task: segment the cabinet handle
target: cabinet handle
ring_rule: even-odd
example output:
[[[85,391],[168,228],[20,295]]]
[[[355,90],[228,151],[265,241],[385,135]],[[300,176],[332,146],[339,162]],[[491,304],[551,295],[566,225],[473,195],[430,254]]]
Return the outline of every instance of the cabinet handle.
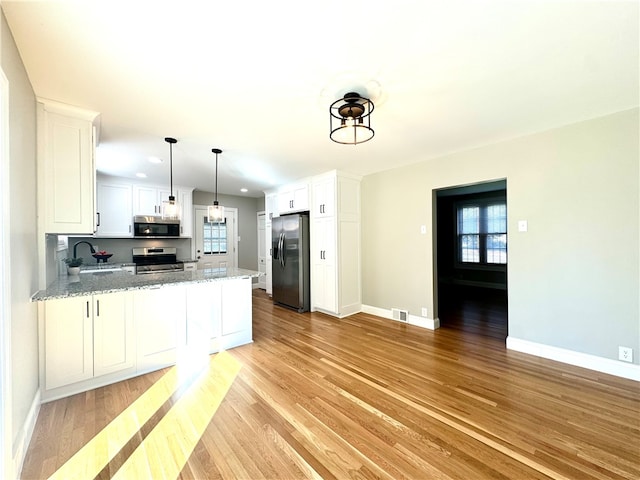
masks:
[[[96,300],[97,312],[97,316],[101,315],[100,314],[100,309],[99,300]]]
[[[96,226],[99,227],[100,225],[100,212],[97,212],[97,222]]]
[[[131,233],[131,225],[129,225],[128,228],[129,233]]]
[[[89,301],[87,301],[86,304],[86,317],[89,318]]]

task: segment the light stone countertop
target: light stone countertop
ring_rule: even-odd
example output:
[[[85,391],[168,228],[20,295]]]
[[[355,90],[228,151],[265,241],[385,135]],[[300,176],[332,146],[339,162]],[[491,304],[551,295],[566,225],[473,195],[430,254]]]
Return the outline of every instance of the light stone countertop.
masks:
[[[31,302],[97,294],[111,293],[122,291],[152,288],[159,286],[186,283],[200,283],[240,278],[252,278],[264,275],[265,274],[257,271],[238,268],[215,268],[199,270],[135,275],[124,271],[106,271],[94,273],[82,273],[78,276],[61,276],[44,290],[37,291],[31,298]]]

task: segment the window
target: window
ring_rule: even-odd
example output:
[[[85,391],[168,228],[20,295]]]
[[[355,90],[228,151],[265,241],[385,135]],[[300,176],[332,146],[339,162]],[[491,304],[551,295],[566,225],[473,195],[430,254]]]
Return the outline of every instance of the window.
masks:
[[[506,225],[507,221],[506,202],[502,200],[487,200],[472,203],[458,204],[457,211],[458,260],[463,263],[486,264],[507,264],[507,240]]]
[[[206,215],[204,218],[204,225],[203,246],[205,254],[227,254],[227,232],[226,217],[224,222],[220,222],[208,223]]]

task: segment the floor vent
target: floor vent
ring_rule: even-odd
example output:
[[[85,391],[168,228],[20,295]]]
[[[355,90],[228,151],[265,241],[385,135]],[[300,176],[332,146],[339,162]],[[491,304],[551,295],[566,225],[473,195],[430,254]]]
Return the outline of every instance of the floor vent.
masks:
[[[392,308],[392,318],[395,320],[404,321],[402,322],[407,322],[408,316],[408,311],[395,308]]]

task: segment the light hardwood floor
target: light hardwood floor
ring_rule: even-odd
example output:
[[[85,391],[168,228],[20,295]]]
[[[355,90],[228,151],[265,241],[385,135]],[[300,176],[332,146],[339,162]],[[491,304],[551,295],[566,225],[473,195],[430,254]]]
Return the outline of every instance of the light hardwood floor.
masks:
[[[430,331],[360,313],[341,320],[317,313],[299,314],[273,305],[262,290],[253,294],[254,343],[226,352],[238,368],[227,377],[228,387],[195,390],[186,384],[163,396],[133,434],[119,440],[106,465],[87,478],[110,478],[117,475],[137,452],[155,449],[149,443],[165,417],[170,418],[177,431],[199,423],[204,431],[189,449],[180,453],[178,446],[169,458],[184,456],[184,465],[171,478],[199,479],[238,478],[253,479],[344,478],[429,479],[640,479],[640,383],[505,350],[504,340],[446,328]],[[170,368],[42,406],[23,470],[23,479],[48,478],[127,409],[169,378]],[[195,420],[172,413],[185,395],[201,395],[197,405],[208,405],[210,397],[220,396],[220,402]],[[163,460],[146,461],[153,456],[138,455],[146,465],[135,478],[164,478]],[[173,446],[172,433],[161,434]]]

